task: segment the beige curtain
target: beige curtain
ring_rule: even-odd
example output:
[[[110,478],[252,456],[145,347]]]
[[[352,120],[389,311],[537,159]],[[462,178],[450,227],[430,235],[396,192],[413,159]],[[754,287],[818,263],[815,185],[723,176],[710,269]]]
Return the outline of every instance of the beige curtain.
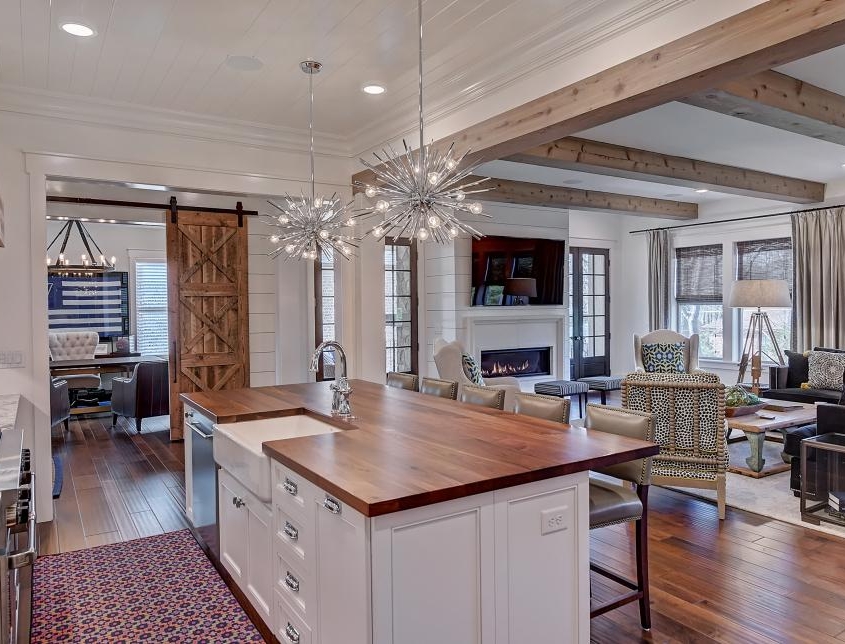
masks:
[[[793,323],[797,349],[801,351],[820,346],[831,348],[845,348],[845,228],[843,224],[844,208],[837,208],[792,215],[792,233],[795,271]]]
[[[670,273],[671,269],[668,230],[651,230],[647,231],[648,255],[648,288],[649,322],[650,330],[665,329],[669,328],[669,310],[671,277]]]

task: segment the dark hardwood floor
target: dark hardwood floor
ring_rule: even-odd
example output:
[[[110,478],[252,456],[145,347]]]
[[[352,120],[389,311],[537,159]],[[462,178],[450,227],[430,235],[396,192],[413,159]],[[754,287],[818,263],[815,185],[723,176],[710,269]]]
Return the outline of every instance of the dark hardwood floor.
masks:
[[[653,631],[642,633],[635,603],[592,620],[592,642],[604,644],[621,644],[629,642],[740,643],[776,642],[845,643],[845,540],[728,507],[727,520],[720,522],[713,504],[673,491],[655,487],[651,492],[649,519],[650,564]],[[144,421],[144,431],[139,437],[124,419],[112,430],[109,418],[72,420],[70,433],[54,429],[54,449],[65,458],[65,482],[61,498],[55,501],[56,520],[41,527],[41,553],[63,552],[187,527],[183,512],[184,490],[183,443],[169,443],[166,418]],[[599,529],[591,532],[591,555],[619,573],[634,576],[632,524]],[[603,598],[617,591],[608,580],[594,575],[591,586],[596,597]]]
[[[120,418],[116,427],[111,428],[111,416],[71,419],[69,432],[64,432],[60,425],[53,429],[53,451],[60,455],[63,463],[64,483],[60,498],[54,500],[54,521],[40,525],[40,553],[45,554],[63,552],[172,531],[188,527],[184,512],[184,443],[170,443],[168,435],[168,417],[143,420],[143,432],[138,436],[134,428],[134,421]]]

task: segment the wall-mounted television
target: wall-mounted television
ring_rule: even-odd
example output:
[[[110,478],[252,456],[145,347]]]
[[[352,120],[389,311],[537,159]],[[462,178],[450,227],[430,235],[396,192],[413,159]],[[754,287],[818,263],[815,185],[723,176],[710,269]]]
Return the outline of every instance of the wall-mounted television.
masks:
[[[50,332],[89,331],[96,331],[102,339],[129,335],[128,273],[115,271],[103,274],[79,276],[48,275],[48,323]]]
[[[528,303],[532,305],[564,305],[567,253],[565,241],[544,239],[490,236],[472,240],[472,281],[471,302],[472,306],[497,306],[518,304],[521,300],[504,292],[508,278],[534,278],[537,296],[528,298]]]

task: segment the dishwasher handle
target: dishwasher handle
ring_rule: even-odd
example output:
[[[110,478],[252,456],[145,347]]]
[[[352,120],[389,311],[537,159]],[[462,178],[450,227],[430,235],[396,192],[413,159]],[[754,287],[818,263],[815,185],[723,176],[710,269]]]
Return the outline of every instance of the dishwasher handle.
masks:
[[[194,423],[186,421],[185,424],[189,426],[192,430],[194,432],[204,440],[209,440],[213,439],[213,430],[208,433],[204,432],[202,428],[198,425]]]

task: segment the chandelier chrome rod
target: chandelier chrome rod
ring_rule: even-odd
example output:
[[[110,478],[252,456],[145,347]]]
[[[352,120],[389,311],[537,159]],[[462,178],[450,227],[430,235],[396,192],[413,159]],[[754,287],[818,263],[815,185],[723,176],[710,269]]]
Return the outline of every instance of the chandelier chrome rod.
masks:
[[[418,77],[419,99],[419,165],[420,169],[425,167],[424,129],[423,108],[423,23],[422,0],[418,0],[419,45],[418,52]]]

